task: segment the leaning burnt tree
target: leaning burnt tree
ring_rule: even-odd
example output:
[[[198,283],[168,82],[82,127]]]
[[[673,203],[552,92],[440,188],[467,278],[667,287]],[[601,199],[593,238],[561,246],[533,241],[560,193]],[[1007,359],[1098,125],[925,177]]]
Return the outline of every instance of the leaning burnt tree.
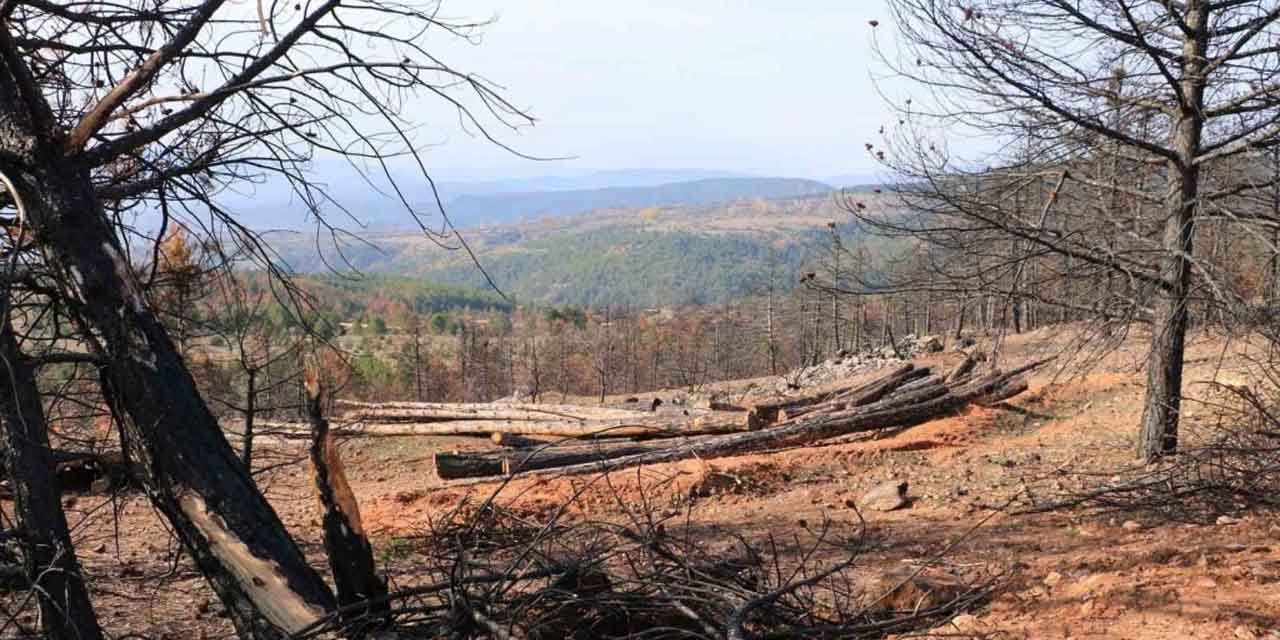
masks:
[[[121,427],[121,437],[150,497],[216,591],[241,636],[284,637],[318,621],[334,609],[335,598],[317,572],[310,567],[223,434],[149,298],[146,279],[135,270],[134,250],[158,241],[175,224],[197,237],[228,238],[270,270],[270,252],[221,198],[228,186],[271,178],[289,186],[323,230],[334,232],[325,212],[345,209],[310,178],[307,167],[320,154],[343,158],[391,193],[418,219],[394,180],[395,169],[423,170],[401,108],[419,96],[439,99],[483,133],[488,123],[525,119],[480,79],[451,70],[424,48],[428,35],[466,36],[470,25],[451,25],[437,19],[437,7],[366,0],[255,3],[142,1],[61,3],[44,0],[0,1],[0,169],[12,178],[27,211],[20,223],[39,248],[54,294],[73,314],[84,344],[100,361],[104,393]],[[446,222],[431,232],[420,218],[423,230],[445,246],[461,243]],[[138,233],[129,220],[158,221],[159,234]]]
[[[1099,318],[1114,326],[1136,320],[1149,323],[1151,335],[1146,398],[1137,450],[1148,461],[1176,450],[1181,399],[1184,345],[1189,323],[1205,321],[1208,307],[1250,305],[1259,298],[1233,263],[1273,254],[1268,246],[1280,221],[1266,201],[1276,180],[1265,157],[1280,135],[1280,46],[1280,6],[1264,1],[1013,0],[961,3],[938,0],[889,0],[897,33],[895,50],[881,52],[893,75],[883,85],[899,111],[899,122],[871,152],[901,175],[898,191],[907,210],[866,210],[851,199],[849,209],[874,229],[937,244],[933,269],[961,288],[975,284],[1008,299],[1059,308],[1063,319]],[[1246,238],[1251,248],[1233,257],[1212,256],[1196,247],[1196,237],[1208,227]],[[978,150],[961,149],[942,132],[975,134],[989,141]]]

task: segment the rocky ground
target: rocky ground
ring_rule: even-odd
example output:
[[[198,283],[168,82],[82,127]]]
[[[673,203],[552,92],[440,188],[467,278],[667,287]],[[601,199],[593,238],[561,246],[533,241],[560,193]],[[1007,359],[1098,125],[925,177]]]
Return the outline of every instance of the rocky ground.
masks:
[[[1038,513],[1020,513],[1118,480],[1132,463],[1133,433],[1141,412],[1142,343],[1137,337],[1082,377],[1047,369],[1036,374],[1030,391],[1008,403],[853,442],[705,461],[690,461],[616,473],[608,482],[550,477],[516,481],[505,487],[499,500],[533,517],[559,509],[574,494],[570,518],[609,518],[622,504],[642,502],[708,527],[724,527],[753,540],[826,526],[866,531],[858,571],[871,585],[925,563],[950,574],[981,571],[1000,576],[995,593],[981,605],[941,624],[926,635],[953,638],[1120,638],[1138,640],[1198,638],[1280,638],[1280,520],[1270,511],[1245,503],[1186,500],[1186,509],[1157,508],[1126,511],[1073,507]],[[216,601],[186,562],[172,560],[174,544],[157,516],[140,496],[69,496],[67,502],[105,624],[116,634],[134,632],[157,638],[224,637],[230,633]],[[494,485],[442,487],[429,468],[432,450],[486,445],[462,438],[361,438],[344,443],[344,458],[379,557],[396,587],[423,581],[414,541],[460,501],[493,493]],[[297,537],[318,557],[318,509],[309,491],[309,471],[299,463],[268,474],[269,496]],[[1190,388],[1211,378],[1236,384],[1249,381],[1249,342],[1202,337],[1193,342],[1188,356]],[[873,362],[894,359],[883,354],[827,362],[806,377],[817,385],[848,375],[873,375]],[[1009,340],[1004,352],[1011,365],[1039,356],[1050,336],[1034,333]],[[1193,435],[1212,424],[1212,406],[1191,403],[1186,422]],[[786,381],[762,379],[715,389],[726,396],[761,391]],[[955,350],[933,351],[925,345],[917,362],[945,366],[960,359]],[[273,452],[279,456],[303,454],[300,448]]]

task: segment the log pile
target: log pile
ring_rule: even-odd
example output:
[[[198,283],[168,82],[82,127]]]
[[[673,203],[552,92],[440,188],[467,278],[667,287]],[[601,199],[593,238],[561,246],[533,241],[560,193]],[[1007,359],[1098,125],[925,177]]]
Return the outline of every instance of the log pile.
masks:
[[[483,479],[544,472],[568,473],[602,471],[693,458],[708,458],[805,445],[858,433],[906,427],[949,415],[971,404],[988,405],[1009,399],[1027,389],[1026,374],[1047,361],[1040,361],[1006,372],[997,370],[974,378],[975,365],[968,359],[953,371],[936,374],[928,368],[905,364],[870,382],[837,386],[820,393],[757,402],[742,412],[723,412],[713,420],[716,429],[698,428],[697,424],[707,416],[684,416],[683,424],[669,416],[658,431],[635,432],[624,430],[614,435],[645,435],[646,441],[606,441],[539,443],[497,436],[495,442],[517,445],[461,452],[440,452],[435,455],[437,472],[441,479]],[[554,435],[546,432],[516,431],[520,434]]]

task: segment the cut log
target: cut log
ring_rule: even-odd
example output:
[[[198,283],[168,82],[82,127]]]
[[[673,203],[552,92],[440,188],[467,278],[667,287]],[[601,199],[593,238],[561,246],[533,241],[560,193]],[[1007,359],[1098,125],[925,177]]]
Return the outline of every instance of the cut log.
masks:
[[[977,400],[976,403],[985,406],[993,406],[1022,393],[1028,389],[1028,382],[1024,379],[1017,379],[1007,382],[991,392],[992,393]]]
[[[444,480],[493,476],[506,476],[526,471],[562,467],[658,451],[694,443],[712,436],[703,436],[677,440],[613,443],[603,442],[580,444],[546,443],[531,449],[513,449],[505,448],[468,451],[438,452],[434,455],[437,475]]]
[[[499,432],[493,432],[490,437],[491,441],[497,446],[519,448],[531,448],[547,444],[546,442],[537,440],[514,434]]]
[[[814,415],[844,410],[855,407],[873,404],[892,393],[900,393],[936,380],[936,376],[931,376],[929,367],[921,368],[902,369],[862,386],[840,394],[832,400],[818,404],[795,408],[789,408],[779,412],[778,422],[790,422],[806,415]]]
[[[487,420],[522,421],[563,421],[624,420],[640,416],[651,416],[653,412],[619,408],[564,405],[509,404],[487,403],[419,403],[401,402],[379,403],[360,403],[343,400],[340,405],[348,408],[343,419],[376,422],[407,422],[418,423]]]
[[[501,421],[479,420],[436,422],[423,424],[367,422],[354,424],[336,432],[343,435],[404,436],[445,436],[452,435],[492,437],[496,433],[524,436],[543,436],[561,438],[664,438],[737,432],[743,430],[741,412],[717,412],[716,414],[691,417],[681,415],[647,414],[622,420],[556,421]]]
[[[748,431],[758,430],[778,421],[782,412],[786,410],[795,415],[797,409],[830,401],[843,396],[869,392],[888,381],[907,374],[915,369],[914,364],[906,363],[896,368],[885,375],[869,383],[849,383],[818,393],[761,401],[751,404],[744,419],[744,425]]]
[[[879,403],[751,432],[714,436],[685,442],[653,451],[560,467],[526,471],[521,474],[606,472],[627,467],[669,462],[695,457],[704,458],[722,457],[749,451],[801,445],[847,434],[915,425],[953,412],[979,399],[993,395],[1000,388],[1017,388],[1017,377],[1049,361],[1041,360],[1006,373],[993,373],[968,383],[949,387],[945,385],[931,386],[918,389],[913,393],[934,394],[942,387],[942,395],[903,406],[895,406],[895,398],[887,398]],[[473,478],[453,484],[466,484],[484,480]]]
[[[966,353],[964,359],[950,372],[946,376],[945,381],[949,383],[960,382],[969,378],[977,365],[978,360],[972,353]]]

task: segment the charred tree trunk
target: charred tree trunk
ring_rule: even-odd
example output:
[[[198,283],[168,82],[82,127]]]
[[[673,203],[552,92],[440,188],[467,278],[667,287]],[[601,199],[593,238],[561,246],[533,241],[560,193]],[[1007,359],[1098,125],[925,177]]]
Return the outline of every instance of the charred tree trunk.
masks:
[[[1199,167],[1194,161],[1200,147],[1204,118],[1201,107],[1204,101],[1204,81],[1203,72],[1207,47],[1207,4],[1202,0],[1187,2],[1186,17],[1190,33],[1185,37],[1181,88],[1189,103],[1183,107],[1172,135],[1172,145],[1179,157],[1168,166],[1170,185],[1163,235],[1163,255],[1160,272],[1161,281],[1154,294],[1154,319],[1144,409],[1138,444],[1138,456],[1150,462],[1177,449],[1185,338],[1188,321],[1188,304],[1191,287],[1193,236],[1199,186]]]
[[[257,389],[256,381],[258,369],[250,369],[247,373],[245,415],[243,425],[242,447],[241,456],[243,464],[247,470],[252,470],[252,460],[256,409]]]
[[[346,478],[343,466],[322,411],[322,391],[318,380],[314,375],[307,380],[307,407],[312,429],[312,441],[310,452],[316,487],[324,512],[323,521],[324,543],[337,592],[344,623],[354,637],[362,637],[369,631],[385,627],[388,623],[389,607],[386,583],[377,574],[371,546],[363,530],[358,504]]]
[[[25,576],[39,602],[43,636],[54,640],[99,640],[102,634],[82,576],[60,500],[61,492],[49,443],[44,413],[32,368],[22,357],[8,321],[0,318],[0,418],[3,422],[6,469],[10,476],[25,555]]]
[[[107,394],[113,398],[129,450],[154,505],[169,520],[187,550],[220,597],[240,635],[258,638],[282,638],[317,621],[333,607],[333,595],[305,558],[236,455],[198,391],[193,378],[166,331],[148,305],[93,190],[87,170],[58,155],[38,158],[26,170],[30,219],[65,290],[63,294],[77,306],[84,324],[95,332],[89,339],[106,362],[102,372]]]

